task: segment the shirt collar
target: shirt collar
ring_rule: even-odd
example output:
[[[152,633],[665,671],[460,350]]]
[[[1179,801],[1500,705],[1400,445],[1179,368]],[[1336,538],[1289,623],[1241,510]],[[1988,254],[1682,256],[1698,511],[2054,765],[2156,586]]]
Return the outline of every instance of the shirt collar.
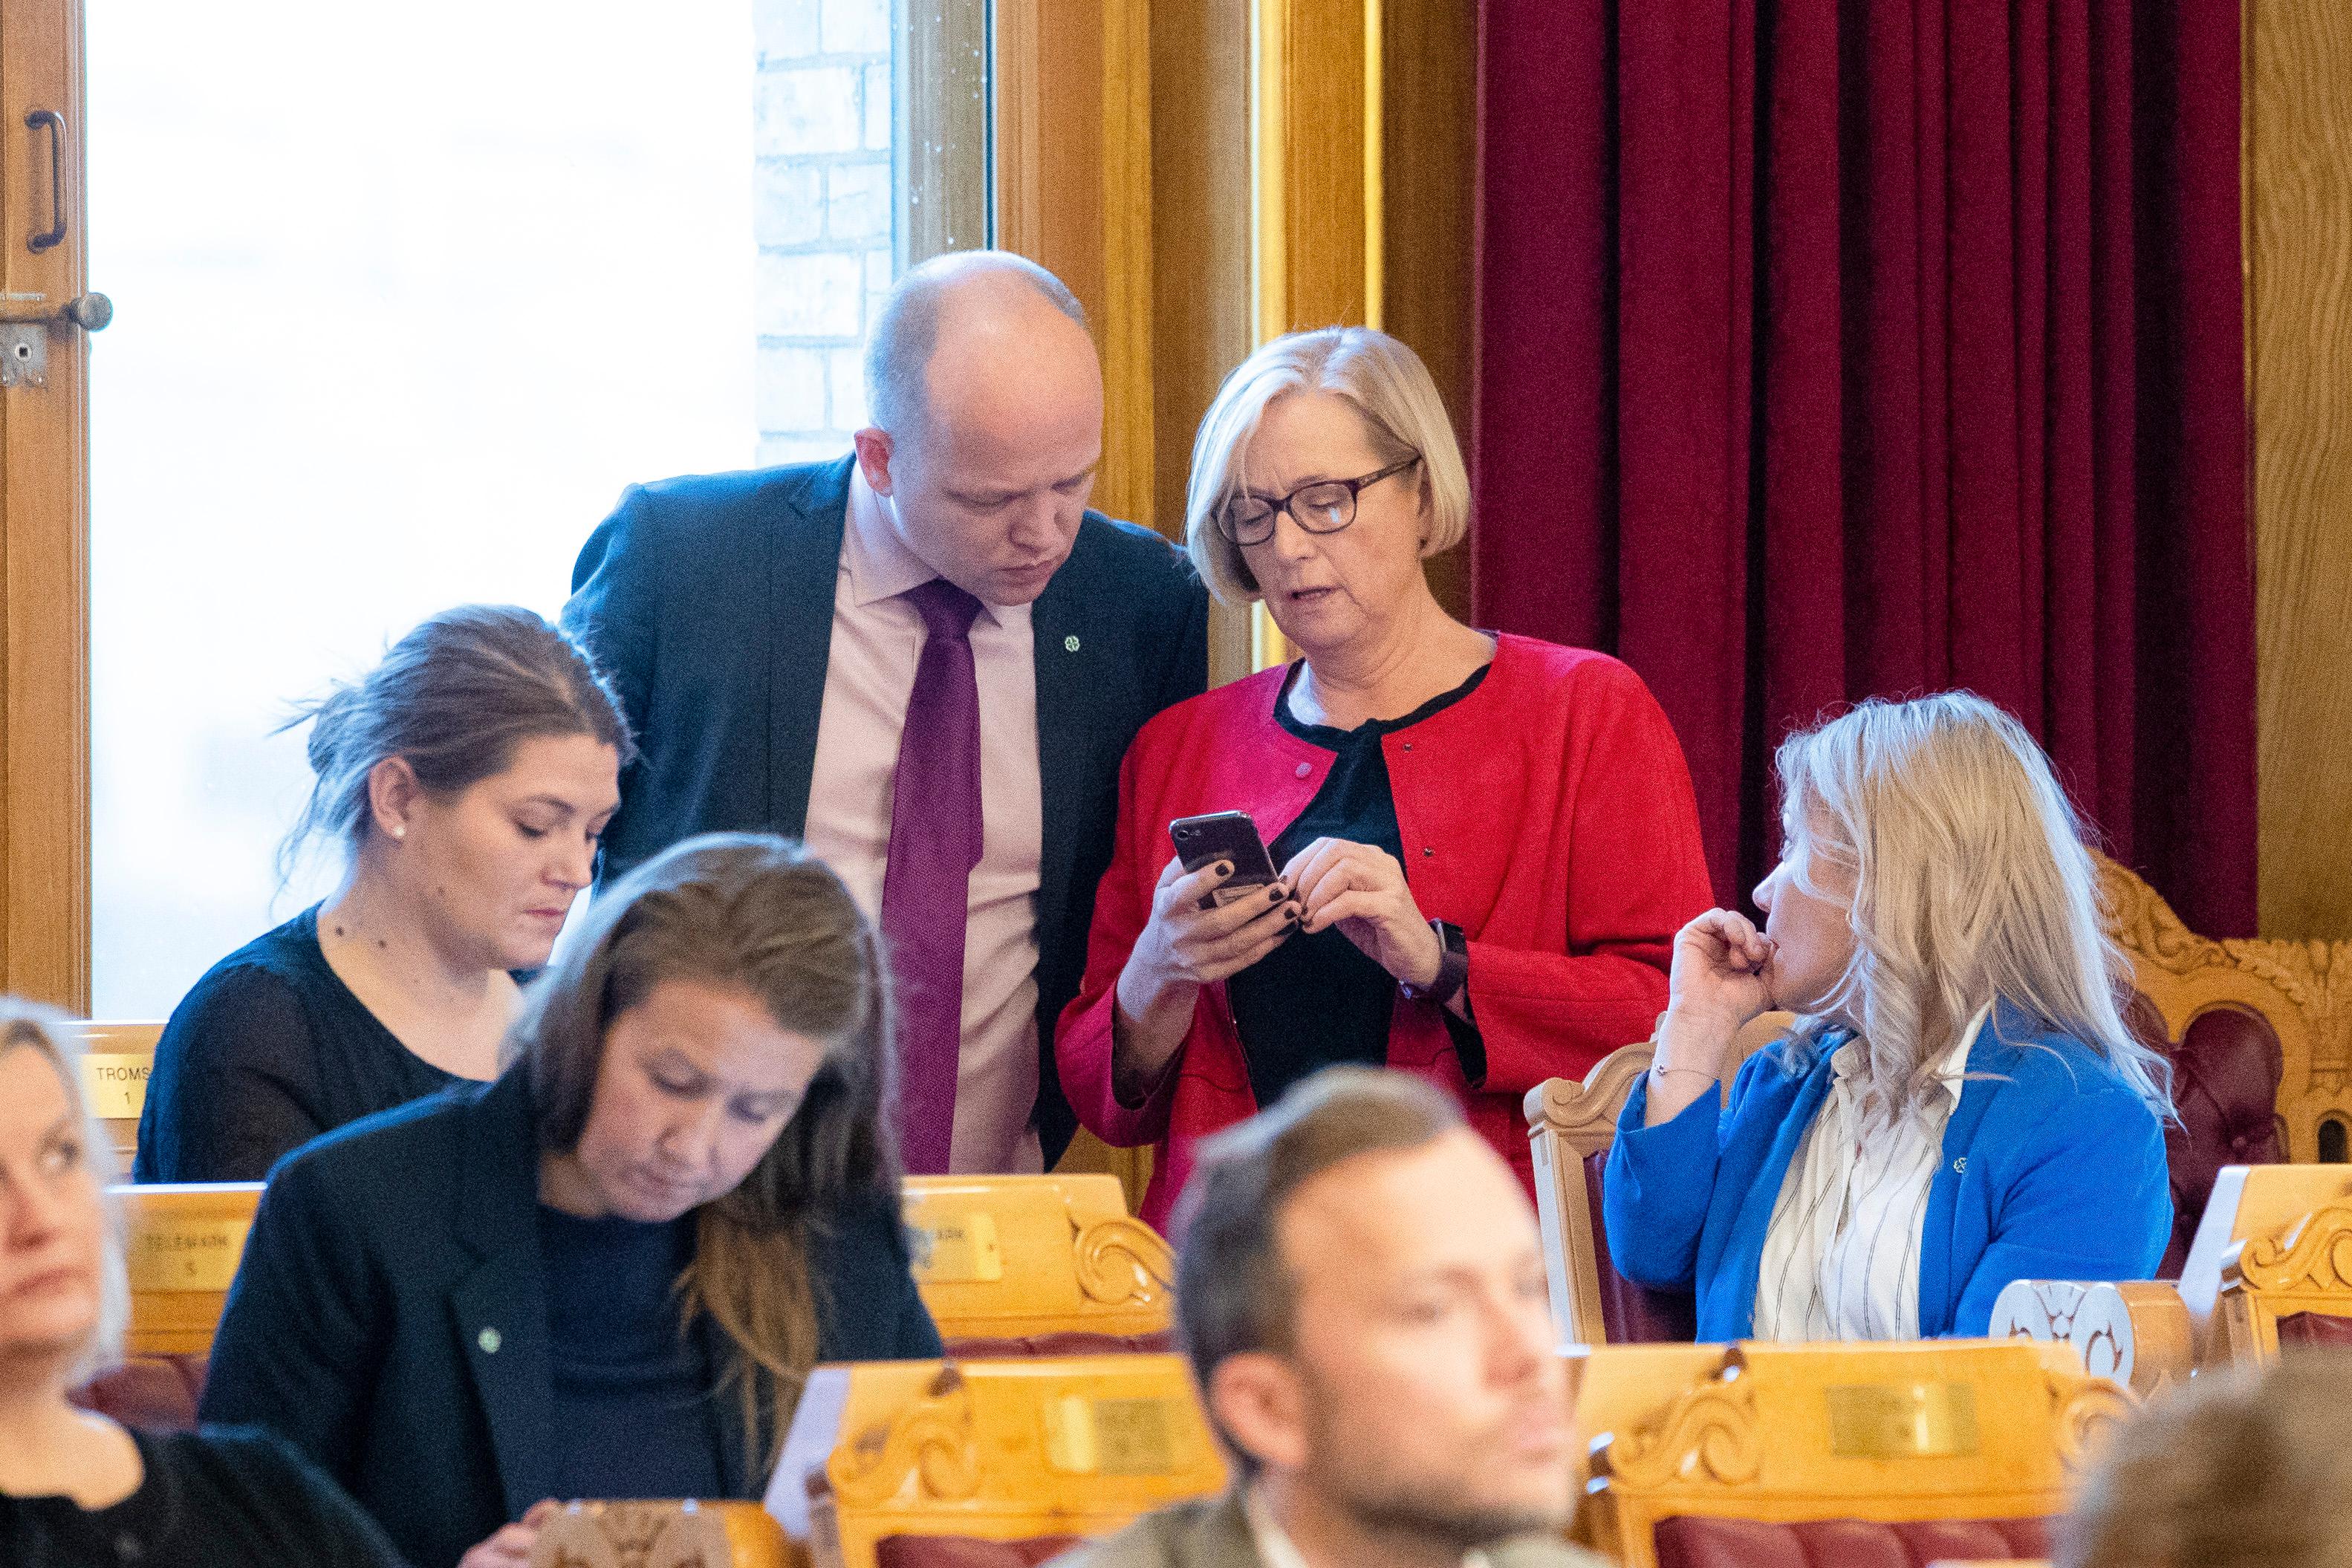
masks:
[[[1961,1095],[1967,1062],[1978,1037],[1992,1012],[1992,1004],[1987,1003],[1978,1010],[1951,1049],[1937,1063],[1936,1073],[1951,1103],[1956,1106]],[[1859,1076],[1864,1070],[1864,1047],[1859,1036],[1840,1046],[1831,1056],[1834,1079],[1842,1082]]]
[[[890,503],[875,492],[866,481],[861,465],[852,465],[841,565],[850,578],[852,603],[861,609],[898,596],[941,575],[908,549],[891,518]],[[1029,606],[998,607],[982,600],[981,611],[998,625],[1009,624],[1008,609],[1017,608],[1025,614]]]
[[[1310,1568],[1301,1553],[1274,1517],[1256,1485],[1245,1485],[1242,1490],[1242,1507],[1255,1545],[1262,1568]],[[1481,1551],[1467,1552],[1463,1560],[1464,1568],[1491,1568],[1490,1559]]]

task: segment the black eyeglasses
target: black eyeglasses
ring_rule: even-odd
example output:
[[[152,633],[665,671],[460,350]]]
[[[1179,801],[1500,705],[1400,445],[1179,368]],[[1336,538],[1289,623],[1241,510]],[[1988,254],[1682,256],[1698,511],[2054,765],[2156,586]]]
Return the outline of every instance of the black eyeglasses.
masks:
[[[1275,500],[1246,493],[1231,500],[1215,515],[1218,530],[1237,546],[1254,546],[1270,540],[1275,531],[1276,517],[1286,512],[1302,529],[1314,534],[1330,534],[1345,528],[1355,519],[1359,492],[1370,486],[1414,467],[1422,459],[1416,455],[1375,473],[1351,479],[1315,481]]]

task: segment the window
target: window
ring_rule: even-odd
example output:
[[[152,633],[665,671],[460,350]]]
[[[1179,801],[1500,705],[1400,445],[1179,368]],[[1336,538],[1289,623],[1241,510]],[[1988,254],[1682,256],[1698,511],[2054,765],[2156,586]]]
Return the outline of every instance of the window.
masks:
[[[893,83],[916,63],[894,49],[890,0],[772,0],[661,7],[600,0],[415,0],[394,11],[272,0],[198,8],[161,0],[88,0],[89,275],[118,308],[94,351],[90,397],[93,1011],[100,1017],[161,1017],[206,967],[326,889],[332,856],[278,888],[271,852],[310,783],[300,734],[273,734],[292,701],[363,670],[418,618],[460,601],[507,601],[557,612],[577,548],[630,481],[840,454],[864,414],[857,351],[924,188],[894,170]]]

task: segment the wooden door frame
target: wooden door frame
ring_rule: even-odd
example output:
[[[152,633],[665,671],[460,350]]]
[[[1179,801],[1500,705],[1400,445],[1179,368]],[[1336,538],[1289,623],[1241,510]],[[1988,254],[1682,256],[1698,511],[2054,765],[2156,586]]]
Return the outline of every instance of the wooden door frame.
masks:
[[[89,335],[62,322],[47,330],[47,386],[0,390],[0,984],[7,991],[86,1015],[90,1000],[90,822],[89,585]],[[0,0],[0,141],[7,150],[0,187],[0,317],[50,317],[87,290],[83,23],[80,0]],[[51,192],[49,131],[26,123],[32,110],[51,110],[63,117],[61,191]],[[53,198],[66,230],[63,243],[35,252],[28,236],[49,225]]]

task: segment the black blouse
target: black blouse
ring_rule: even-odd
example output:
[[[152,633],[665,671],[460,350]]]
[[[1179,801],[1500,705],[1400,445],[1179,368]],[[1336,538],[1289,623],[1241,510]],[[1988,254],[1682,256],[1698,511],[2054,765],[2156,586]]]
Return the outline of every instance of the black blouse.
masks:
[[[387,1030],[330,967],[318,939],[316,905],[215,965],[175,1009],[160,1040],[140,1126],[133,1179],[142,1183],[256,1181],[293,1147],[350,1122],[467,1082],[423,1061]]]
[[[1295,1082],[1335,1063],[1385,1064],[1397,990],[1394,979],[1335,925],[1318,933],[1297,933],[1254,966],[1228,978],[1227,994],[1247,1063],[1257,1105],[1268,1106]],[[1419,724],[1473,693],[1492,666],[1481,666],[1461,685],[1394,720],[1371,720],[1348,730],[1304,723],[1290,709],[1290,696],[1301,665],[1294,665],[1276,695],[1276,716],[1284,728],[1310,744],[1336,753],[1330,771],[1305,810],[1268,847],[1277,871],[1318,838],[1328,837],[1381,848],[1403,864],[1401,833],[1381,742],[1385,737]],[[1459,1042],[1475,1032],[1448,1010],[1446,1018]],[[1463,1053],[1465,1064],[1484,1059],[1481,1049]]]
[[[619,1218],[583,1218],[541,1205],[538,1222],[547,1275],[558,1496],[614,1499],[720,1497],[727,1490],[715,1421],[722,1403],[709,1396],[714,1379],[700,1338],[686,1334],[675,1284],[694,1258],[697,1219],[692,1214],[669,1223],[646,1223]]]
[[[294,1568],[404,1568],[404,1561],[377,1525],[349,1497],[281,1440],[258,1429],[214,1428],[154,1436],[132,1430],[146,1473],[139,1490],[114,1506],[87,1511],[66,1496],[0,1497],[0,1561],[15,1568],[247,1568],[263,1563]]]

